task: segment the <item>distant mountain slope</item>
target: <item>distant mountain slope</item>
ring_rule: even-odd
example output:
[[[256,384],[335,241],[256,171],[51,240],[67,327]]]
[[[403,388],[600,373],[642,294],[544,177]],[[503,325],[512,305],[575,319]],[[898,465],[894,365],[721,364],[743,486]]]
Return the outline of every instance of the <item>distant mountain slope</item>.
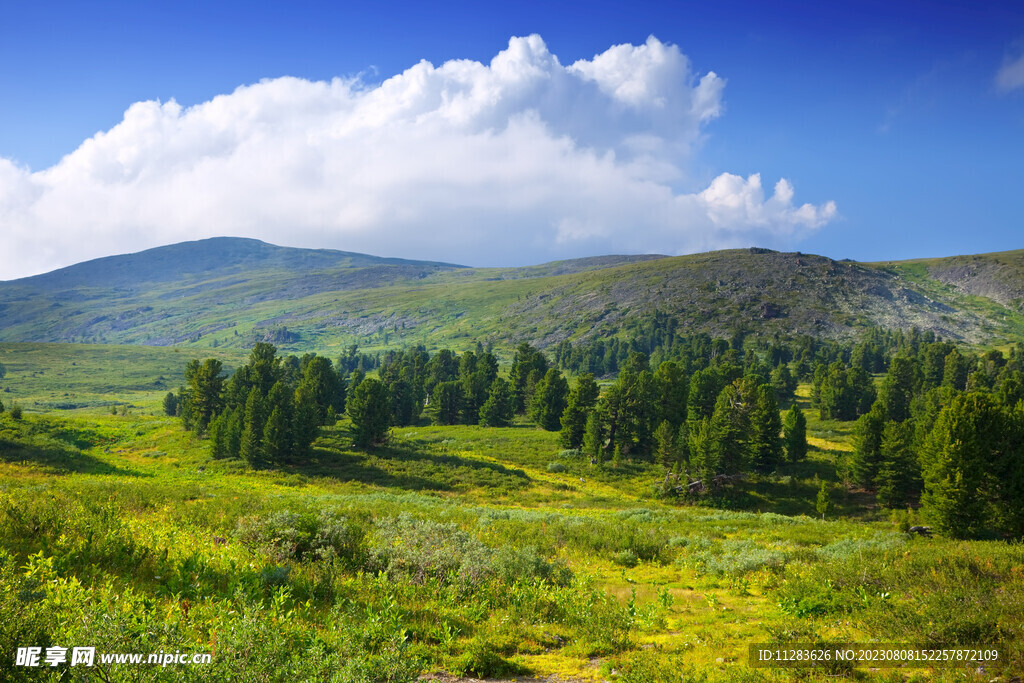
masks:
[[[354,269],[370,267],[397,266],[409,269],[447,269],[464,267],[451,264],[376,257],[357,253],[323,249],[305,249],[275,246],[255,239],[217,237],[159,247],[136,253],[99,258],[35,276],[7,282],[0,285],[21,285],[41,290],[53,290],[83,287],[135,287],[143,284],[186,281],[195,279],[210,280],[233,274],[244,274],[266,270],[285,270],[295,272],[307,272],[343,268]]]
[[[61,341],[246,347],[263,338],[292,350],[321,349],[356,342],[365,347],[412,343],[464,345],[478,339],[506,343],[526,340],[545,346],[565,339],[624,334],[656,310],[676,317],[681,330],[725,334],[741,326],[754,333],[803,333],[832,338],[854,336],[867,325],[928,328],[943,336],[978,343],[1024,336],[1024,251],[915,261],[866,264],[760,249],[731,250],[684,256],[608,256],[562,261],[521,268],[469,268],[452,264],[381,258],[346,252],[277,247],[254,240],[215,238],[92,261],[31,278],[0,283],[0,341]]]
[[[923,259],[882,264],[907,277],[922,275],[952,287],[959,293],[987,298],[1018,311],[1024,310],[1024,250],[934,259]]]

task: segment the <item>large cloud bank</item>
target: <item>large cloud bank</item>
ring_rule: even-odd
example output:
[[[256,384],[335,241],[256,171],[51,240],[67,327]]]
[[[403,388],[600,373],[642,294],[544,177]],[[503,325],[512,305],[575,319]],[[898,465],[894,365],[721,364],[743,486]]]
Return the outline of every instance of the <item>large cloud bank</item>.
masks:
[[[643,252],[678,253],[749,244],[789,244],[837,215],[834,203],[795,205],[793,187],[783,178],[767,195],[758,176],[721,175],[702,188],[688,174],[705,125],[721,113],[724,81],[712,72],[699,77],[677,47],[650,37],[644,45],[617,45],[591,59],[563,66],[538,35],[514,39],[487,64],[459,59],[436,67],[424,61],[377,85],[355,79],[312,82],[296,78],[266,80],[185,109],[173,101],[134,103],[117,126],[93,136],[51,168],[32,172],[0,156],[0,221],[5,239],[0,255],[0,279],[19,277],[93,257],[215,235],[251,236],[278,244],[327,247],[385,255],[487,265],[509,265],[600,253]]]

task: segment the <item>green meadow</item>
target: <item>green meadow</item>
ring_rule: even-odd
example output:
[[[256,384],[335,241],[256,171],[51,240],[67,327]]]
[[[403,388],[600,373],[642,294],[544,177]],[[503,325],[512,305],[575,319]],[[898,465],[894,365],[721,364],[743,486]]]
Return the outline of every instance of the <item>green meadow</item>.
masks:
[[[412,681],[428,673],[479,678],[650,683],[690,681],[887,680],[1011,680],[1024,670],[1024,548],[1017,543],[954,540],[906,533],[917,513],[882,513],[871,495],[839,485],[838,466],[851,446],[850,423],[822,421],[808,408],[810,457],[768,475],[752,475],[699,504],[660,496],[664,467],[635,461],[601,467],[559,446],[558,436],[522,421],[506,428],[418,425],[393,429],[388,445],[366,451],[354,449],[347,417],[324,430],[307,459],[287,468],[252,471],[236,460],[213,460],[208,445],[161,412],[162,396],[179,385],[194,349],[46,344],[0,344],[0,359],[7,371],[0,387],[0,570],[0,680]],[[999,651],[994,662],[888,669],[833,661],[813,668],[752,667],[748,658],[751,643],[777,648],[844,643],[982,647]],[[14,652],[25,647],[95,647],[98,653],[210,653],[209,664],[175,665],[15,666]],[[831,488],[836,510],[822,519],[813,503],[822,481]],[[231,368],[245,361],[243,350],[208,349]],[[795,399],[807,408],[808,387],[801,386]]]

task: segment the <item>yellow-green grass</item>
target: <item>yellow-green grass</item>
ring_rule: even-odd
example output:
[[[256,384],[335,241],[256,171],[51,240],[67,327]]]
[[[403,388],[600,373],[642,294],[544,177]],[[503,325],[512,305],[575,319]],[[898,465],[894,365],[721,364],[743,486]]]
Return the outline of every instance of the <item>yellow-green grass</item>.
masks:
[[[388,647],[373,632],[392,609],[408,655],[422,657],[425,670],[452,671],[487,653],[507,663],[496,670],[594,680],[638,670],[652,657],[664,672],[698,672],[714,680],[753,677],[787,681],[788,671],[749,670],[745,650],[751,642],[802,642],[814,637],[845,642],[914,640],[929,635],[915,615],[944,618],[942,592],[955,590],[969,602],[958,629],[965,633],[1020,634],[1024,591],[1021,549],[994,543],[964,543],[903,537],[891,523],[723,511],[655,500],[651,493],[654,468],[636,464],[611,473],[578,462],[579,473],[550,474],[545,466],[560,454],[556,435],[522,426],[505,429],[418,427],[395,429],[393,448],[366,455],[349,449],[345,423],[327,431],[310,460],[285,469],[253,472],[236,463],[209,460],[207,443],[184,432],[173,419],[141,415],[115,416],[85,409],[68,418],[29,415],[19,424],[2,417],[7,443],[19,428],[72,439],[84,446],[49,461],[0,457],[0,505],[3,509],[2,546],[10,553],[8,586],[42,577],[47,609],[63,610],[51,632],[119,644],[115,636],[71,624],[77,610],[123,622],[119,598],[167,633],[164,641],[125,636],[123,643],[189,644],[225,657],[243,652],[225,633],[244,628],[243,613],[268,629],[287,627],[291,639],[266,646],[348,648],[339,633],[369,638],[365,656],[383,656]],[[331,509],[367,525],[404,513],[455,524],[491,548],[530,546],[572,570],[579,589],[535,586],[525,602],[540,621],[526,623],[514,604],[487,591],[451,594],[401,580],[379,584],[373,574],[275,556],[265,548],[247,546],[238,536],[240,520],[286,511]],[[544,616],[540,606],[561,596],[579,601],[587,589],[607,595],[629,627],[623,640],[603,642],[594,624]],[[908,582],[910,569],[932,571],[924,587]],[[273,583],[274,567],[291,567],[284,584]],[[908,630],[903,635],[885,627],[887,615]],[[1006,641],[999,646],[1020,663],[1020,650]],[[999,595],[982,595],[997,577]],[[35,514],[41,530],[25,533]],[[825,596],[814,593],[829,582],[835,587]],[[131,540],[132,557],[118,555]],[[327,581],[329,598],[316,591]],[[86,544],[86,527],[98,536]]]
[[[162,399],[168,391],[176,391],[184,381],[184,366],[195,355],[194,351],[173,347],[160,347],[72,344],[30,343],[0,343],[0,361],[6,369],[6,376],[0,380],[0,400],[6,405],[18,404],[27,411],[87,411],[100,407],[116,406],[152,413],[159,411]],[[203,352],[205,357],[217,357],[229,368],[243,363],[247,353],[237,349],[210,349]]]
[[[835,482],[835,456],[850,449],[849,423],[827,423],[808,413],[814,443],[808,460],[772,476],[753,478],[717,502],[739,504],[744,510],[717,510],[707,501],[662,500],[654,495],[664,470],[641,461],[600,469],[562,450],[555,435],[522,423],[509,428],[415,426],[393,430],[391,445],[365,453],[352,448],[346,420],[325,430],[311,457],[286,467],[255,472],[234,461],[211,460],[207,443],[184,431],[176,419],[147,414],[155,396],[128,415],[110,415],[104,405],[0,419],[0,550],[0,584],[7,623],[23,625],[17,634],[0,625],[0,638],[53,639],[54,643],[137,651],[184,649],[214,652],[212,677],[280,681],[324,676],[315,659],[360,681],[353,661],[383,673],[418,658],[420,670],[511,675],[552,675],[581,680],[665,681],[704,676],[711,680],[790,680],[792,671],[748,668],[749,643],[954,641],[964,645],[995,639],[1004,661],[984,679],[1020,670],[1024,625],[1024,550],[1009,544],[911,537],[856,499],[840,504],[838,520],[813,516],[813,477]],[[534,548],[540,557],[566,566],[575,577],[566,582],[528,578],[479,584],[422,582],[406,576],[381,576],[369,560],[299,558],[245,535],[246,520],[273,520],[284,511],[317,515],[326,510],[357,525],[371,538],[400,516],[451,525],[494,551]],[[189,672],[141,671],[141,680],[189,680]],[[932,678],[977,679],[973,668],[923,673]],[[564,474],[547,471],[554,460],[568,465]],[[15,363],[10,377],[23,382],[25,369]]]

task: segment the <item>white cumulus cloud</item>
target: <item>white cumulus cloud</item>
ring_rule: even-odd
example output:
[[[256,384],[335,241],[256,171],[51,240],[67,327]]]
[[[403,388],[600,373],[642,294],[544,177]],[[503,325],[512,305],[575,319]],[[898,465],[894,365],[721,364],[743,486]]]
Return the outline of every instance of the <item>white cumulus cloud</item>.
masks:
[[[488,63],[458,59],[436,66],[423,61],[377,85],[350,78],[317,83],[293,77],[261,81],[186,109],[173,101],[132,103],[119,124],[87,140],[51,168],[33,171],[0,157],[0,218],[6,247],[0,253],[0,279],[11,279],[94,257],[216,235],[247,236],[285,245],[327,247],[385,255],[485,265],[527,264],[557,258],[616,252],[682,252],[754,244],[785,245],[835,217],[834,203],[795,205],[791,183],[780,179],[767,199],[759,178],[721,174],[705,188],[694,186],[688,170],[707,123],[722,113],[724,80],[712,72],[697,75],[679,48],[650,37],[643,45],[617,45],[590,59],[563,66],[538,35],[515,38]]]

